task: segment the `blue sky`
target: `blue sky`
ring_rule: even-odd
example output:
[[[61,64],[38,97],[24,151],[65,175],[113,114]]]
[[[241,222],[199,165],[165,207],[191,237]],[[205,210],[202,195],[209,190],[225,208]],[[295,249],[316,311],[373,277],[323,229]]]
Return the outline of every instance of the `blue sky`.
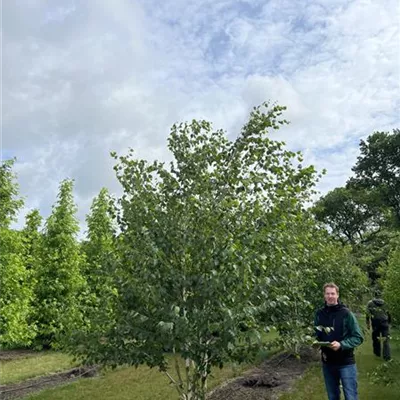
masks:
[[[400,126],[400,3],[396,0],[312,0],[304,1],[282,0],[136,0],[94,1],[2,0],[2,93],[3,99],[2,158],[15,156],[21,191],[26,200],[19,224],[27,210],[37,206],[46,218],[55,200],[60,181],[67,177],[75,179],[75,192],[82,224],[93,198],[104,185],[117,195],[120,190],[112,169],[113,161],[108,154],[113,150],[122,153],[132,146],[140,157],[151,159],[168,159],[166,140],[172,122],[205,117],[214,123],[215,128],[225,128],[232,138],[238,133],[251,108],[268,99],[288,107],[286,117],[292,123],[273,136],[284,141],[290,149],[303,151],[306,162],[329,172],[317,186],[323,193],[345,183],[357,156],[359,141],[376,130],[390,130]]]

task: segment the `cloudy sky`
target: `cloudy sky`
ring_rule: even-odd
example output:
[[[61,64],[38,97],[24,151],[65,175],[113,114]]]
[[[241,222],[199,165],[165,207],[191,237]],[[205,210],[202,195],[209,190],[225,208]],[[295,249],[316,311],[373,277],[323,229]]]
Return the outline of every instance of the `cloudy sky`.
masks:
[[[318,186],[322,193],[345,183],[357,156],[359,141],[376,130],[390,130],[400,126],[400,2],[395,0],[64,0],[1,0],[2,22],[2,159],[17,157],[16,168],[21,192],[25,199],[25,208],[21,214],[20,225],[27,210],[37,207],[46,218],[55,199],[60,181],[67,177],[75,179],[75,194],[79,209],[79,217],[82,222],[94,197],[104,185],[115,193],[120,193],[109,151],[123,153],[132,146],[139,156],[148,159],[167,159],[166,140],[171,123],[196,118],[206,118],[214,123],[215,128],[225,128],[234,139],[252,107],[268,99],[289,107],[286,116],[292,123],[273,137],[286,141],[290,149],[303,151],[306,162],[329,171]]]

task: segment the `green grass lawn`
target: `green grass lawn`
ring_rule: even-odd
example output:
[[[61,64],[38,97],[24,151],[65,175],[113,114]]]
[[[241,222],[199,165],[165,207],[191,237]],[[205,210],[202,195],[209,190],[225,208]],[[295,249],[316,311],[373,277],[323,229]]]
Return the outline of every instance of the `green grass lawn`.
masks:
[[[29,356],[13,360],[0,362],[0,384],[7,384],[21,381],[39,376],[46,375],[53,372],[57,372],[71,368],[76,364],[72,362],[72,357],[65,354],[49,351],[38,353],[38,356]]]
[[[176,389],[170,385],[167,377],[156,369],[142,366],[138,368],[130,367],[121,367],[116,370],[104,372],[96,378],[83,379],[61,386],[49,389],[27,397],[27,399],[44,400],[84,400],[88,399],[101,400],[129,400],[133,398],[137,400],[172,400],[177,398]],[[1,384],[14,382],[70,368],[74,365],[71,358],[67,355],[53,352],[44,352],[37,356],[3,362],[1,366]],[[367,332],[364,344],[357,349],[356,357],[359,374],[359,397],[363,400],[399,400],[400,382],[387,386],[383,383],[379,384],[371,384],[371,373],[384,362],[373,355],[370,332]],[[292,392],[281,395],[280,400],[322,400],[326,398],[326,394],[320,366],[311,368],[295,385]],[[251,367],[247,365],[236,366],[231,365],[221,370],[215,368],[209,382],[209,388],[214,387],[233,377],[237,376],[246,369]],[[392,331],[393,340],[391,342],[393,360],[400,360],[400,330]],[[400,364],[396,364],[391,376],[399,382],[400,372]],[[266,351],[260,353],[259,361],[269,355]],[[271,335],[272,339],[277,335]]]
[[[176,390],[169,382],[168,378],[156,368],[152,369],[144,366],[138,368],[130,367],[121,367],[113,371],[109,370],[94,378],[82,378],[74,382],[57,387],[47,389],[35,394],[30,395],[25,399],[47,400],[84,400],[89,399],[126,400],[134,398],[136,400],[174,400],[178,397]],[[38,356],[2,363],[2,384],[19,381],[36,376],[43,375],[72,367],[72,359],[67,355],[49,352],[48,354],[41,352]],[[246,364],[242,365],[228,365],[222,369],[215,368],[209,380],[209,389],[221,384],[228,379],[238,376],[245,370],[251,368],[251,365]],[[260,350],[255,365],[270,356],[274,351]],[[271,332],[265,336],[265,342],[277,338],[277,332]],[[171,373],[175,375],[172,368]]]
[[[371,378],[368,374],[372,373],[376,368],[384,363],[384,361],[374,356],[372,352],[371,332],[366,332],[365,341],[358,349],[356,353],[356,359],[359,376],[358,382],[359,386],[359,398],[363,400],[398,400],[400,397],[400,365],[396,364],[391,372],[391,376],[398,382],[388,386],[383,382],[376,384],[371,384]],[[301,380],[297,382],[292,392],[282,395],[279,400],[322,400],[327,398],[324,383],[320,366],[310,369]],[[392,357],[394,361],[400,361],[400,342],[399,338],[400,334],[398,330],[392,332],[393,341],[391,341]]]
[[[96,378],[86,379],[81,379],[72,383],[59,387],[45,390],[35,395],[31,395],[28,399],[43,400],[84,400],[88,399],[129,400],[133,399],[138,400],[175,400],[177,396],[176,388],[169,384],[169,379],[156,368],[152,369],[142,366],[137,368],[131,367],[118,369],[113,371],[109,371]],[[245,367],[234,367],[230,366],[222,369],[217,369],[213,371],[213,375],[210,381],[210,388],[218,385],[228,379],[238,375]]]

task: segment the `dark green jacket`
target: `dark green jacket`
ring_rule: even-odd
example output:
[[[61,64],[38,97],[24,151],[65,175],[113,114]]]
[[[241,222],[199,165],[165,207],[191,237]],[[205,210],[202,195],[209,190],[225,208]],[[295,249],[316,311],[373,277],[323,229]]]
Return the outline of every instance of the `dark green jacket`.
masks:
[[[384,300],[376,298],[368,302],[367,306],[366,315],[366,322],[368,327],[372,320],[372,327],[379,326],[387,326],[391,322],[391,318],[390,314],[387,309]]]
[[[343,365],[355,364],[354,353],[354,349],[362,343],[364,339],[357,320],[352,312],[342,304],[340,303],[334,306],[325,306],[317,311],[315,317],[315,327],[317,340],[331,342],[335,341],[340,342],[341,347],[337,352],[327,347],[321,347],[321,357],[323,362],[328,364]]]

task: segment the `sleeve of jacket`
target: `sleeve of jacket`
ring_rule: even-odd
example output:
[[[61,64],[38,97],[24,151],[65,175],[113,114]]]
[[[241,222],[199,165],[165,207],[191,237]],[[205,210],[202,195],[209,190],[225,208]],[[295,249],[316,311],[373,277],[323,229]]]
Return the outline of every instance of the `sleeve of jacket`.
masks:
[[[364,338],[356,318],[352,312],[349,312],[347,319],[347,331],[344,339],[340,343],[343,350],[351,349],[356,347],[363,343]]]

